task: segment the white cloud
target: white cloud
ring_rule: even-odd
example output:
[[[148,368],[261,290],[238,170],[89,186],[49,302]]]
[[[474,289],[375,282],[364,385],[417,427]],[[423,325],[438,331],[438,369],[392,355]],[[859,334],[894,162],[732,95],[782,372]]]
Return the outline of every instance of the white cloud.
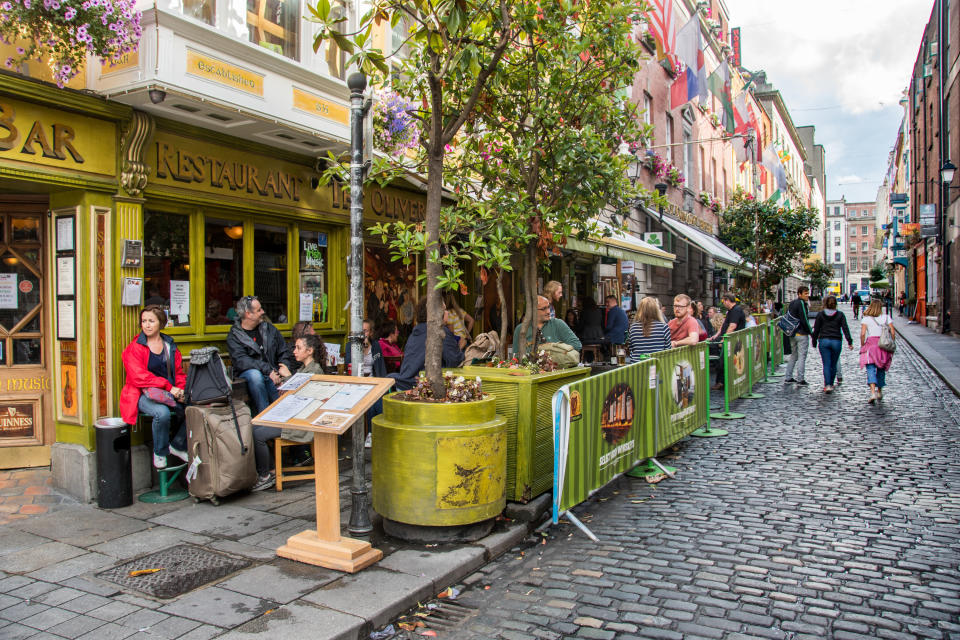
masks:
[[[863,178],[855,174],[850,175],[842,175],[837,177],[837,183],[843,185],[856,184],[860,184],[866,182]]]

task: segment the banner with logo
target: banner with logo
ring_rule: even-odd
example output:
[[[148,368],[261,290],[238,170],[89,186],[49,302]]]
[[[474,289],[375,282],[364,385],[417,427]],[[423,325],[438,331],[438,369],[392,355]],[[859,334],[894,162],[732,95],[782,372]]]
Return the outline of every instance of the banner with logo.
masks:
[[[784,361],[783,338],[783,334],[776,322],[771,322],[769,326],[770,342],[770,357],[772,366],[774,369],[781,365]]]
[[[709,405],[708,396],[709,344],[703,343],[677,348],[655,354],[658,365],[661,384],[659,407],[659,426],[657,434],[657,453],[685,437],[708,422]]]
[[[585,500],[595,491],[642,460],[655,455],[653,411],[657,384],[658,362],[651,358],[566,385],[558,390],[553,396],[554,430],[554,452],[553,520],[557,522],[561,513]]]
[[[751,338],[751,329],[743,329],[729,333],[724,336],[725,358],[725,391],[729,400],[733,401],[749,391],[750,387],[747,368],[750,362],[749,345]]]
[[[767,365],[767,347],[768,331],[766,325],[762,324],[748,329],[750,336],[749,345],[750,349],[752,382],[756,383],[765,378],[765,368]]]

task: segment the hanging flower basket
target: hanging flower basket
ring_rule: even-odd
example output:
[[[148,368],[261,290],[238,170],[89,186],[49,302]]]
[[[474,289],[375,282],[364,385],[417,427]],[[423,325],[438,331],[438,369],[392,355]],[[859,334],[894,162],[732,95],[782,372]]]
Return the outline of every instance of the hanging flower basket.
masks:
[[[56,83],[61,87],[80,72],[88,54],[100,57],[104,61],[114,59],[137,49],[141,35],[141,13],[135,9],[135,0],[3,0],[0,4],[0,40],[9,45],[17,44],[17,55],[6,59],[5,66],[11,69],[29,59],[48,60]]]
[[[415,149],[419,144],[419,131],[416,120],[411,114],[415,106],[404,98],[393,92],[387,92],[380,95],[375,103],[373,114],[373,124],[374,144],[377,149],[392,156],[397,157],[405,155],[408,150]]]
[[[672,164],[663,176],[664,180],[671,186],[678,187],[682,185],[685,181],[682,171],[674,166]]]

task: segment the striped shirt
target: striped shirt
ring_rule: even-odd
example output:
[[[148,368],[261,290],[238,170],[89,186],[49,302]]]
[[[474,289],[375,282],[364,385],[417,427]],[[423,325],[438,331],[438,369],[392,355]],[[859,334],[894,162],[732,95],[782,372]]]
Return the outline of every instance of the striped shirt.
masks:
[[[671,336],[669,328],[665,323],[657,321],[651,324],[650,336],[643,336],[643,323],[635,322],[630,325],[628,338],[629,352],[630,359],[634,361],[638,360],[639,356],[669,349],[671,348]]]

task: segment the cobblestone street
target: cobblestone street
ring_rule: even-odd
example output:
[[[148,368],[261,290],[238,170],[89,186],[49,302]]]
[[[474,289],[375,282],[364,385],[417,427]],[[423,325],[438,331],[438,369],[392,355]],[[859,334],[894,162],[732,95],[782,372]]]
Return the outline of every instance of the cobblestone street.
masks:
[[[883,404],[870,407],[864,374],[857,366],[858,351],[842,351],[844,382],[834,394],[824,395],[819,354],[811,348],[806,369],[807,387],[778,383],[755,386],[766,398],[736,402],[747,419],[713,424],[731,430],[728,438],[687,438],[663,458],[679,470],[677,477],[652,485],[641,479],[622,478],[574,511],[601,540],[595,544],[570,524],[562,523],[469,577],[459,602],[477,609],[474,616],[441,637],[458,638],[717,638],[960,638],[960,480],[958,400],[903,340],[899,341]],[[851,325],[858,345],[859,322]]]

